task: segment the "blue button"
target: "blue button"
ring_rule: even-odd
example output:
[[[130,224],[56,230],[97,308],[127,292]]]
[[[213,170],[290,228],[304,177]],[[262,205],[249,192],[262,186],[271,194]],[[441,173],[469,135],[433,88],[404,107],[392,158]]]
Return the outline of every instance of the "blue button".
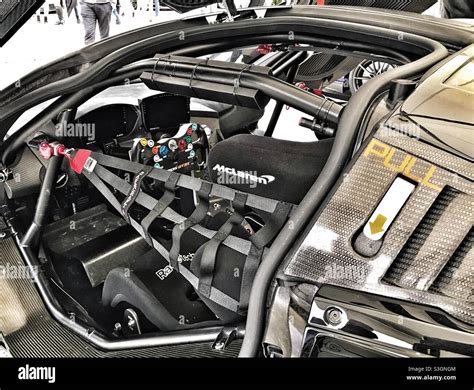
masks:
[[[159,152],[161,156],[165,157],[168,155],[169,151],[169,148],[168,150],[167,146],[164,145],[160,147]]]

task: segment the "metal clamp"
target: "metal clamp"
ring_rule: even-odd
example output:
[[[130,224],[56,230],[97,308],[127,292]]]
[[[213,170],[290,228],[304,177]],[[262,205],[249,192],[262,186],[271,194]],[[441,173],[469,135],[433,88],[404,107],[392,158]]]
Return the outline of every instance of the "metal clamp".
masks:
[[[224,351],[239,335],[239,331],[237,327],[224,327],[220,332],[216,338],[212,346],[212,349],[215,350],[220,351]]]

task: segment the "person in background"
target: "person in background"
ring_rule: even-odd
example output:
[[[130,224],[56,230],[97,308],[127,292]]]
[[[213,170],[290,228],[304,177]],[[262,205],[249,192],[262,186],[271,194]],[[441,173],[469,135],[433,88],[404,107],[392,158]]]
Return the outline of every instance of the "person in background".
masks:
[[[83,21],[85,33],[85,44],[87,45],[95,42],[96,25],[98,24],[101,39],[107,38],[109,36],[111,13],[112,15],[112,3],[108,0],[83,0],[81,10],[81,14]]]
[[[136,6],[136,2],[134,3],[130,0],[117,0],[116,3],[116,7],[119,14],[119,16],[123,17],[128,16],[133,17],[135,12]]]
[[[65,23],[63,5],[62,0],[55,0],[53,3],[56,10],[57,15],[59,20],[54,24],[58,25],[62,25]]]
[[[77,23],[80,24],[81,22],[79,10],[77,4],[73,9],[76,17]]]
[[[80,24],[81,22],[78,9],[78,1],[76,0],[64,0],[65,1],[66,9],[68,17],[70,17],[71,14],[74,9],[74,11],[77,23]]]
[[[160,4],[159,0],[154,0],[155,10],[155,17],[158,17],[159,16],[160,8]]]
[[[116,19],[116,24],[121,24],[119,13],[119,9],[118,0],[116,1],[118,2],[111,1],[112,8],[112,12]]]

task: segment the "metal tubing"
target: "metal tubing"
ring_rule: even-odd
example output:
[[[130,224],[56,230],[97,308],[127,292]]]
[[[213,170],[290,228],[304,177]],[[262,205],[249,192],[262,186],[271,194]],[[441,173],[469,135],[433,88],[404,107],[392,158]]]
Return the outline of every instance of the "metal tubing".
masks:
[[[272,136],[277,123],[281,114],[281,113],[284,106],[283,102],[277,101],[271,117],[268,124],[267,128],[265,132],[265,136],[271,137]],[[299,63],[294,65],[293,66],[289,71],[287,79],[287,82],[291,83],[293,82],[297,72]]]

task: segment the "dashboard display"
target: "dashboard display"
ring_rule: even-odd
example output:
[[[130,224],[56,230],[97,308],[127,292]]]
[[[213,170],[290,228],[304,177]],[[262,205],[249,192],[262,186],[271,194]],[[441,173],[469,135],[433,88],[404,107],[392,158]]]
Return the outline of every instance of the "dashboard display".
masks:
[[[123,104],[113,104],[100,107],[91,111],[77,119],[76,122],[85,126],[93,126],[93,136],[91,137],[89,133],[80,138],[83,144],[100,144],[128,134],[133,130],[139,117],[135,106]]]
[[[142,116],[143,124],[148,131],[155,132],[169,132],[171,129],[177,131],[181,124],[190,122],[190,100],[188,97],[175,95],[166,93],[153,95],[142,100],[141,105]]]

